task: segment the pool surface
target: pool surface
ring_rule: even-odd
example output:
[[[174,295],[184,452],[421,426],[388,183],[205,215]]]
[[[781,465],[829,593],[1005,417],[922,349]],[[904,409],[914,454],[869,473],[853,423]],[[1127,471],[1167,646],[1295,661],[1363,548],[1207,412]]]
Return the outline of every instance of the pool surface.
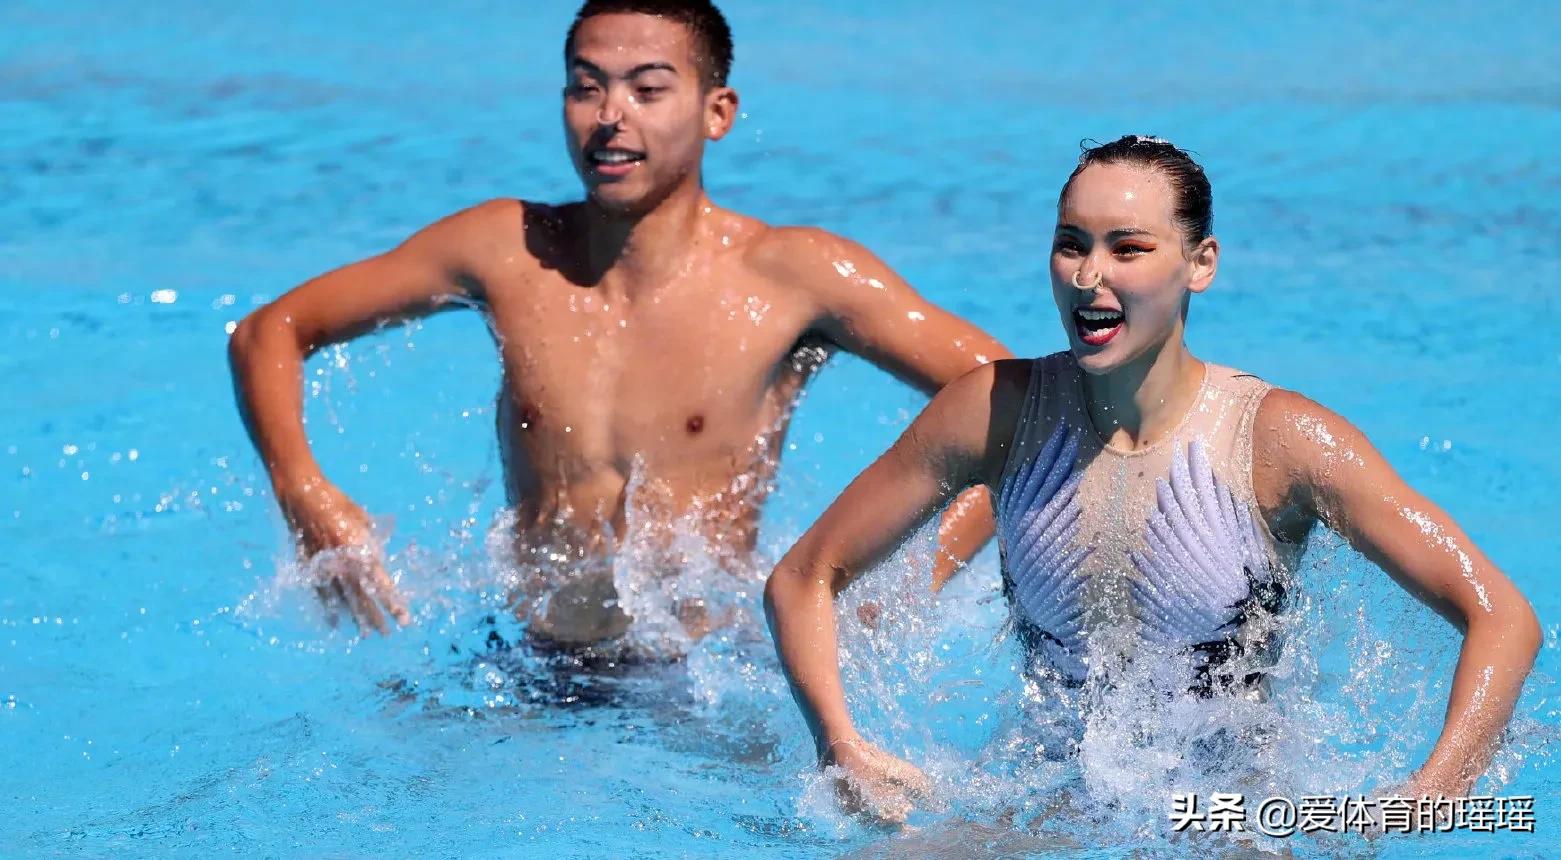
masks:
[[[900,835],[860,827],[835,813],[758,621],[702,644],[682,662],[598,675],[556,672],[495,646],[507,634],[485,536],[502,502],[491,406],[499,375],[490,339],[476,314],[451,314],[318,355],[308,369],[310,429],[327,474],[392,528],[391,565],[416,603],[417,624],[392,638],[361,641],[326,626],[289,569],[282,524],[232,403],[224,349],[230,323],[308,276],[383,249],[440,215],[496,195],[562,200],[576,193],[559,126],[560,48],[573,3],[340,3],[11,3],[0,9],[0,581],[0,856],[490,856],[509,857],[1124,856],[1138,846],[1172,857],[1203,850],[1194,837],[1166,838],[1169,793],[1187,775],[1170,738],[1144,754],[1129,718],[1100,725],[1084,760],[1064,773],[1023,764],[1026,729],[990,550],[936,605],[919,596],[916,546],[869,577],[846,602],[902,596],[907,605],[873,632],[850,625],[844,673],[866,732],[929,768],[946,802]],[[1045,282],[1054,199],[1085,138],[1157,133],[1200,153],[1214,183],[1221,277],[1192,307],[1190,342],[1197,354],[1305,393],[1355,421],[1411,483],[1447,509],[1534,600],[1547,641],[1485,792],[1536,797],[1536,834],[1443,834],[1382,842],[1383,856],[1558,856],[1560,599],[1555,570],[1561,519],[1561,209],[1560,6],[1540,3],[1049,5],[731,0],[742,121],[708,156],[707,185],[718,202],[772,222],[817,224],[862,241],[929,295],[1031,356],[1065,345]],[[1278,691],[1281,783],[1301,793],[1354,793],[1407,775],[1439,730],[1457,633],[1352,553],[1323,544],[1309,558],[1286,684]],[[762,542],[773,559],[903,427],[924,400],[855,359],[838,359],[810,386],[793,425]],[[1056,785],[1076,809],[1039,834],[1000,822],[1015,805],[1034,811]],[[1301,857],[1363,853],[1358,842],[1292,838]],[[756,612],[758,588],[735,599]]]

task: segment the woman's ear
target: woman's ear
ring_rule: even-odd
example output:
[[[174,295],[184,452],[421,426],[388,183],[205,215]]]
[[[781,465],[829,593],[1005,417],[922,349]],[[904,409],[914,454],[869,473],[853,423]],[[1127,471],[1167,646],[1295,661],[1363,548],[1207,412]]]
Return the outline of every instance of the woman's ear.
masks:
[[[1205,238],[1198,244],[1189,257],[1189,263],[1191,267],[1191,276],[1189,280],[1189,291],[1199,293],[1207,289],[1212,282],[1217,272],[1219,255],[1219,243],[1215,237],[1211,236]]]

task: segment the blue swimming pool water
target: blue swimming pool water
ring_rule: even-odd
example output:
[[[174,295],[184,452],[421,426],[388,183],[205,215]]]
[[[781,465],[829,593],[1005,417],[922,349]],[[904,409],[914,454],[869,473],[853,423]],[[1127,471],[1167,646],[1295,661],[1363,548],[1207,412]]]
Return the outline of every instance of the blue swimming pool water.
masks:
[[[10,2],[0,7],[0,626],[0,855],[519,856],[832,856],[850,851],[997,857],[1071,850],[1001,829],[1014,685],[990,556],[938,607],[915,607],[877,636],[848,637],[847,679],[870,732],[929,766],[950,803],[907,837],[848,826],[830,811],[759,631],[736,632],[667,669],[558,680],[487,654],[492,573],[482,537],[500,502],[490,406],[498,375],[482,322],[468,314],[374,336],[311,364],[310,426],[329,473],[372,511],[394,518],[393,563],[420,604],[418,625],[388,641],[355,642],[321,624],[301,590],[276,581],[284,535],[230,400],[224,326],[308,275],[381,249],[437,216],[496,194],[562,199],[574,191],[558,128],[559,45],[571,3],[169,3]],[[816,223],[863,241],[929,294],[1031,355],[1063,345],[1044,282],[1052,204],[1082,138],[1156,132],[1200,152],[1213,178],[1224,260],[1217,288],[1194,304],[1191,343],[1200,354],[1304,392],[1355,420],[1414,484],[1448,509],[1533,598],[1548,637],[1491,790],[1538,797],[1536,836],[1439,836],[1385,845],[1388,856],[1554,856],[1558,786],[1556,525],[1561,522],[1561,277],[1557,9],[1544,3],[1073,6],[1040,13],[1032,3],[733,3],[743,122],[711,155],[707,182],[720,202],[774,222]],[[1294,712],[1323,742],[1290,760],[1297,786],[1346,792],[1404,775],[1439,726],[1455,633],[1349,553],[1319,551],[1306,574],[1310,598]],[[766,527],[774,555],[909,421],[921,399],[857,362],[843,359],[822,373],[800,408]],[[1150,771],[1105,757],[1087,778],[1093,814],[1074,834],[1091,856],[1120,856],[1137,844],[1180,855],[1198,844],[1161,840],[1169,799]],[[903,560],[874,575],[868,589],[915,591]],[[1302,855],[1355,849],[1295,840]]]

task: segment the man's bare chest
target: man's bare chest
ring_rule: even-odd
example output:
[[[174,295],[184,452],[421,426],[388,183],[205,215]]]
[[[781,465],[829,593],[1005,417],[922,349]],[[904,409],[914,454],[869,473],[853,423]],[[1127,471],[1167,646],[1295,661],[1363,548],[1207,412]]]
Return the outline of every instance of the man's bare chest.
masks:
[[[489,314],[504,368],[506,398],[516,432],[529,442],[599,456],[674,449],[728,448],[749,443],[775,415],[777,395],[796,390],[794,354],[811,321],[807,310],[770,291],[694,284],[676,285],[656,294],[615,301],[604,292],[579,287],[561,282],[490,299]]]

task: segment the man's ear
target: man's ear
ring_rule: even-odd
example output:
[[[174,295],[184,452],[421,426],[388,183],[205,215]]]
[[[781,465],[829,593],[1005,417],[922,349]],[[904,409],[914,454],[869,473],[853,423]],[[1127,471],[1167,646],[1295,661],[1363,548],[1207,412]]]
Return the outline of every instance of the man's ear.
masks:
[[[705,96],[705,113],[706,135],[709,140],[716,141],[722,139],[731,129],[736,122],[740,102],[737,92],[732,87],[715,87]]]

